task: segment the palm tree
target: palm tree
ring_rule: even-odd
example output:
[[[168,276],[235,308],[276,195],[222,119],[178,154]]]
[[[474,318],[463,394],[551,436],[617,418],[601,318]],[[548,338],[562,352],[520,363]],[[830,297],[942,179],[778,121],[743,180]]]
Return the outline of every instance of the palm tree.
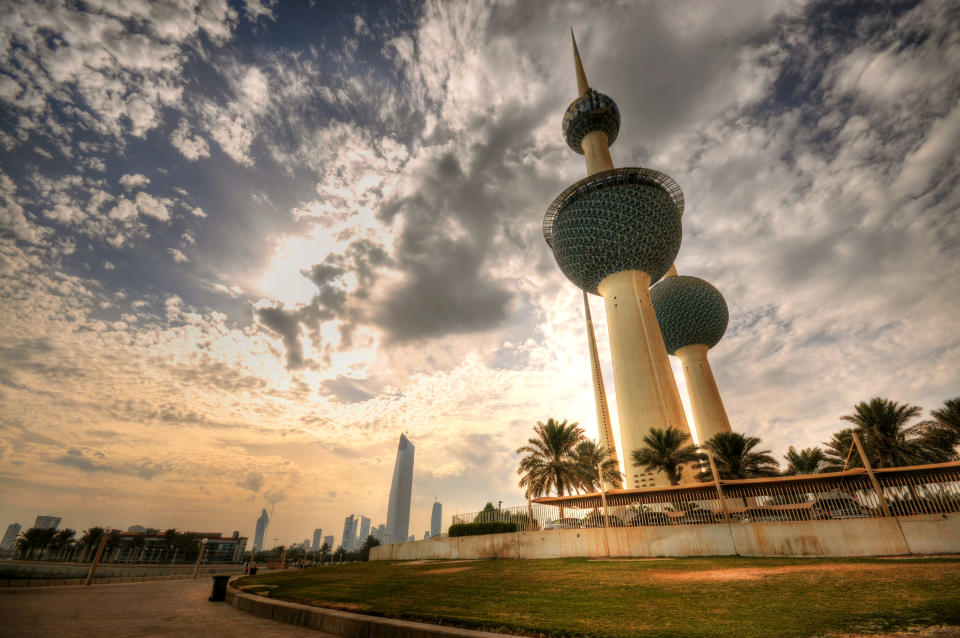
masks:
[[[365,561],[369,561],[369,555],[372,548],[381,545],[381,542],[375,537],[371,533],[365,540],[361,548],[361,560]]]
[[[957,460],[958,456],[956,448],[960,443],[960,396],[946,401],[943,407],[930,412],[932,419],[921,423],[922,430],[920,444],[924,448],[925,454],[930,462],[940,462]]]
[[[525,455],[521,460],[517,473],[522,475],[519,487],[529,487],[531,496],[549,495],[551,490],[555,490],[558,496],[563,496],[565,492],[571,494],[583,484],[583,479],[575,452],[575,446],[586,438],[583,431],[576,423],[558,422],[551,418],[546,423],[538,422],[534,429],[537,437],[528,439],[528,444],[517,449],[517,453]]]
[[[105,531],[102,527],[96,526],[88,529],[84,532],[79,542],[86,550],[89,554],[89,558],[92,560],[95,552]]]
[[[677,485],[682,477],[683,465],[698,460],[699,456],[696,447],[690,444],[690,435],[682,432],[672,426],[664,429],[652,428],[649,433],[643,437],[644,448],[638,449],[632,452],[633,465],[648,471],[661,471],[665,473],[671,485]]]
[[[600,471],[597,466],[602,467],[603,480],[608,484],[618,487],[622,485],[623,478],[617,467],[617,461],[610,450],[600,446],[595,442],[589,439],[583,439],[574,449],[574,453],[584,486],[589,491],[599,491],[601,487]]]
[[[347,552],[344,547],[340,546],[333,554],[333,559],[341,563]]]
[[[837,472],[856,467],[864,467],[858,453],[849,454],[853,444],[852,435],[854,430],[850,428],[845,428],[833,434],[830,441],[824,442],[825,450],[824,455],[825,459],[821,471],[828,472]]]
[[[145,534],[139,533],[132,537],[132,541],[131,544],[134,551],[133,561],[142,560],[142,556],[146,543]]]
[[[65,528],[55,532],[50,543],[51,549],[57,552],[57,558],[59,559],[61,554],[63,554],[72,544],[76,533],[75,530],[69,528]]]
[[[742,479],[775,476],[779,473],[779,466],[775,458],[770,455],[769,450],[753,450],[761,443],[759,438],[746,436],[740,433],[732,432],[719,432],[702,446],[712,454],[721,479]],[[700,479],[704,481],[714,480],[710,468],[700,473]]]
[[[872,465],[876,467],[894,467],[925,462],[924,452],[918,438],[922,428],[908,425],[909,421],[921,415],[922,411],[920,407],[907,404],[901,404],[882,397],[875,397],[866,402],[861,402],[854,406],[854,413],[839,417],[843,420],[854,424],[856,432],[861,436]]]
[[[787,453],[783,458],[787,461],[788,465],[786,470],[783,471],[784,475],[802,475],[815,474],[821,472],[826,462],[826,458],[823,451],[818,447],[806,448],[798,451],[792,446],[790,446]]]
[[[38,554],[42,557],[42,552],[47,548],[51,541],[55,530],[34,527],[22,532],[14,541],[13,547],[19,554],[21,558],[28,559],[32,559]]]
[[[325,540],[319,549],[320,557],[320,563],[324,562],[330,556],[331,550],[330,546]]]
[[[174,562],[176,558],[176,555],[179,549],[178,537],[178,533],[175,528],[166,529],[163,534],[165,546],[166,546],[169,558],[168,562]],[[170,557],[170,552],[174,553]]]

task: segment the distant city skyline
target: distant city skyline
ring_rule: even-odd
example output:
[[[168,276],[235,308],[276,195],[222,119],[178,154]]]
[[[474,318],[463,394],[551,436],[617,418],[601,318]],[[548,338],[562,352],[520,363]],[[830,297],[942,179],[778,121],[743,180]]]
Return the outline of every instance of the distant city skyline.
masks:
[[[319,549],[322,541],[321,539],[322,533],[322,528],[315,528],[313,535],[313,539],[311,549],[315,551]]]

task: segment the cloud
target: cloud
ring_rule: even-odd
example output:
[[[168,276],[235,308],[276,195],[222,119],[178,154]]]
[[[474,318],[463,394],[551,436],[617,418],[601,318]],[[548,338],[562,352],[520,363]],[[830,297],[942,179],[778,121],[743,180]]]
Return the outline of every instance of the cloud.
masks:
[[[185,263],[190,261],[188,257],[182,252],[178,249],[174,248],[168,248],[168,252],[176,263]]]
[[[253,472],[246,475],[243,480],[238,483],[239,486],[255,493],[260,491],[264,483],[264,478],[262,474]]]
[[[127,190],[131,190],[143,187],[150,184],[150,179],[144,175],[140,174],[125,174],[120,178],[119,183]]]
[[[185,119],[174,131],[171,137],[171,144],[187,159],[191,161],[195,161],[201,158],[210,158],[209,147],[206,141],[202,137],[189,135],[189,123]]]

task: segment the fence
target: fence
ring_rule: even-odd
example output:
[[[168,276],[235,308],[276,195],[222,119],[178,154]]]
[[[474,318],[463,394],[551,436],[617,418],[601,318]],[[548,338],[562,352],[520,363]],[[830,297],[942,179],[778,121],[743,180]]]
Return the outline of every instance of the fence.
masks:
[[[539,498],[527,505],[454,515],[453,524],[492,521],[515,522],[519,530],[548,530],[595,527],[697,525],[725,522],[741,523],[875,518],[889,515],[899,517],[960,512],[960,462],[922,466],[874,470],[879,489],[875,489],[863,468],[826,474],[739,480],[721,480],[719,486],[714,482],[658,488],[608,490],[605,509],[601,493]]]

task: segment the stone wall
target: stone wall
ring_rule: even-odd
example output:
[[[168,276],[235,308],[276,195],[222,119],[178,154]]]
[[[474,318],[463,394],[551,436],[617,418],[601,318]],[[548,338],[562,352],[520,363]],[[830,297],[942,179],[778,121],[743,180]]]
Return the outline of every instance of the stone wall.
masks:
[[[576,529],[509,533],[434,539],[393,544],[372,548],[370,560],[466,559],[509,558],[539,559],[543,558],[627,556],[631,557],[739,555],[744,556],[872,556],[913,554],[960,553],[960,514],[935,514],[908,517],[813,521],[716,524]]]

